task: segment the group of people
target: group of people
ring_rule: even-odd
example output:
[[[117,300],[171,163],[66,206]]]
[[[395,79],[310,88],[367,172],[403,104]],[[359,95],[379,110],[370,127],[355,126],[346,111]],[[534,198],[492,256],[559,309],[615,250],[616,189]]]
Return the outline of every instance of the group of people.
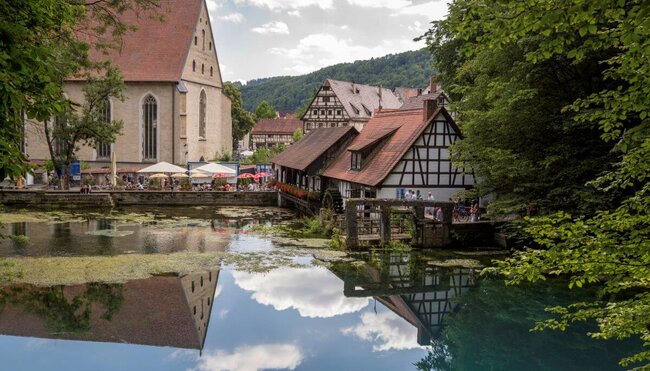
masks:
[[[481,210],[478,202],[472,202],[470,207],[467,206],[466,203],[457,198],[453,201],[455,205],[454,206],[454,213],[453,211],[454,220],[459,221],[468,220],[471,222],[476,222],[480,220],[481,214]]]
[[[411,190],[407,190],[405,194],[404,195],[404,199],[407,200],[412,201],[417,200],[421,200],[423,199],[420,190],[415,191]],[[429,192],[427,200],[429,201],[433,201],[433,197],[431,193],[432,192]]]
[[[82,184],[80,188],[80,193],[83,194],[90,194],[92,189],[91,185],[87,184]]]

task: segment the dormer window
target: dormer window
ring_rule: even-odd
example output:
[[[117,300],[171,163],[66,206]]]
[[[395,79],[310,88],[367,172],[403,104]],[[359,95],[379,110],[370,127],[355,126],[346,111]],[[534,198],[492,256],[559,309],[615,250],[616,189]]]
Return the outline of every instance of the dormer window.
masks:
[[[362,155],[360,152],[354,151],[351,155],[351,170],[355,170],[356,171],[361,170],[362,164]]]
[[[359,114],[359,112],[360,112],[358,108],[352,104],[349,105],[352,107],[352,108],[355,114]]]
[[[366,115],[371,116],[372,116],[372,113],[363,103],[362,106],[366,114]]]

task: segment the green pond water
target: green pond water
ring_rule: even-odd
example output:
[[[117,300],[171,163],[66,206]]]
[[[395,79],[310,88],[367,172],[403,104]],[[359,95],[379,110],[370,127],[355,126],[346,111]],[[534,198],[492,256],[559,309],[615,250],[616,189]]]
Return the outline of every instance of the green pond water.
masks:
[[[267,369],[328,370],[619,370],[618,360],[641,349],[637,341],[597,341],[586,336],[594,324],[579,324],[565,332],[530,332],[535,322],[549,317],[544,308],[595,295],[587,290],[568,290],[562,281],[506,287],[499,278],[480,276],[480,269],[445,265],[453,259],[477,260],[473,264],[488,265],[492,257],[469,257],[450,250],[431,252],[398,252],[376,251],[348,255],[297,240],[289,241],[252,233],[257,224],[271,225],[298,219],[293,213],[277,209],[229,208],[155,209],[127,209],[106,213],[84,212],[42,212],[4,209],[1,217],[0,263],[0,357],[2,370],[255,370]],[[72,282],[52,269],[76,271]],[[163,262],[165,268],[142,275],[142,271]],[[15,272],[21,269],[39,276],[39,280]],[[115,272],[92,272],[99,265]],[[51,278],[56,284],[35,284]],[[192,264],[195,255],[201,257],[201,264]],[[128,273],[139,273],[136,279],[129,279]],[[179,266],[179,272],[167,271]]]

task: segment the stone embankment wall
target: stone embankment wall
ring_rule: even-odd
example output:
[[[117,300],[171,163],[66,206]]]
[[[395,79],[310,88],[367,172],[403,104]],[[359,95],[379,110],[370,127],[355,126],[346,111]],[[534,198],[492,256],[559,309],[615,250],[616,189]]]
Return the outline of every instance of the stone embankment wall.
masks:
[[[66,192],[22,191],[0,191],[0,203],[6,205],[32,206],[79,207],[103,207],[144,205],[149,206],[277,206],[277,192],[272,192],[149,192],[123,191],[107,192],[97,192],[89,194],[83,194]]]

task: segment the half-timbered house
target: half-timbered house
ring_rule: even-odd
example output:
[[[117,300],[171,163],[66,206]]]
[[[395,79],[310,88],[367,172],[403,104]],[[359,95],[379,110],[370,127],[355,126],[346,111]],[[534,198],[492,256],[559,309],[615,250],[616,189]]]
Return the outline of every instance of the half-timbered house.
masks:
[[[283,119],[262,119],[258,121],[252,130],[250,140],[252,149],[254,150],[261,147],[269,148],[280,144],[287,145],[291,144],[295,130],[302,130],[302,121],[294,118],[285,118]]]
[[[321,172],[343,152],[354,138],[358,135],[358,131],[353,127],[339,127],[327,129],[324,128],[313,130],[272,159],[276,179],[281,183],[297,187],[308,192],[318,192],[327,185],[322,183]]]
[[[386,111],[378,112],[367,124],[361,133],[335,162],[325,170],[323,175],[331,180],[330,187],[335,186],[344,198],[402,198],[407,190],[420,191],[424,199],[430,191],[436,200],[448,200],[456,193],[473,185],[474,178],[470,171],[454,167],[450,159],[449,146],[461,137],[460,130],[446,109],[438,105],[438,99],[423,99],[421,108]]]
[[[305,133],[318,128],[325,128],[353,126],[360,131],[373,115],[374,111],[381,108],[390,109],[397,109],[403,104],[394,93],[389,89],[378,87],[328,79],[320,88],[302,117]]]

